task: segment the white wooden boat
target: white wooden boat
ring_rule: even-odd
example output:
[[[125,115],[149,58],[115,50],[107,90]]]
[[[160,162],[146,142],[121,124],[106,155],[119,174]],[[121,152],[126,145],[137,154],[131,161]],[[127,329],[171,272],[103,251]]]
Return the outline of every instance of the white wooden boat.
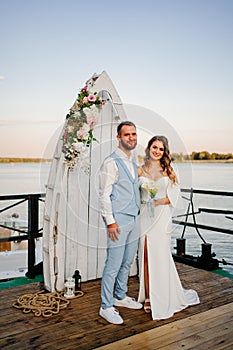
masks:
[[[61,291],[64,287],[64,281],[69,277],[73,275],[75,270],[79,270],[83,281],[91,280],[101,277],[105,260],[106,248],[106,233],[99,209],[98,180],[98,173],[100,165],[106,156],[110,154],[117,145],[116,140],[116,128],[120,121],[127,120],[121,100],[108,74],[104,71],[99,76],[95,75],[86,82],[91,92],[97,92],[103,99],[107,100],[99,115],[99,121],[94,130],[94,135],[98,142],[93,143],[91,154],[91,165],[90,174],[85,174],[77,165],[71,172],[64,162],[64,154],[62,151],[62,137],[64,132],[64,128],[58,140],[51,166],[46,193],[43,236],[43,262],[45,289],[52,291],[56,290]]]

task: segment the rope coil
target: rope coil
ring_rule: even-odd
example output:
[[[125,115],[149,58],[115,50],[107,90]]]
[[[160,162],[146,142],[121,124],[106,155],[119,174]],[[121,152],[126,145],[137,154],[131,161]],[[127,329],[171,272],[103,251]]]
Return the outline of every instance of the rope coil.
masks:
[[[23,313],[28,313],[32,312],[36,316],[50,317],[53,315],[58,314],[61,310],[66,308],[70,303],[70,298],[68,301],[63,295],[63,291],[60,293],[56,292],[48,293],[43,292],[45,291],[41,291],[34,294],[26,294],[19,297],[16,302],[11,305],[16,308],[21,309]],[[81,291],[75,291],[75,295],[72,299],[80,297],[85,294]]]

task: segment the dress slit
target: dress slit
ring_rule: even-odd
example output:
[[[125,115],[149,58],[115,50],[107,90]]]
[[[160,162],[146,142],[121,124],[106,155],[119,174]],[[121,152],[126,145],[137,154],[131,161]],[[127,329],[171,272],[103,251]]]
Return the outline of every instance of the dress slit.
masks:
[[[146,299],[150,299],[149,296],[149,277],[148,260],[148,248],[147,241],[147,237],[145,234],[144,245],[144,281],[145,293],[145,297]]]
[[[189,306],[200,303],[199,297],[195,291],[191,289],[187,290],[183,288],[171,253],[171,244],[172,218],[173,208],[179,197],[179,186],[173,184],[168,177],[163,177],[156,181],[141,176],[139,179],[140,184],[142,205],[141,210],[141,236],[139,244],[139,263],[140,283],[138,301],[144,303],[144,311],[148,303],[151,309],[151,315],[153,320],[166,319],[173,316],[173,314]],[[157,198],[162,198],[169,197],[170,203],[174,204],[153,206],[153,216],[148,211],[148,207],[143,203],[147,203],[150,199],[148,192],[148,188],[154,187],[158,188]],[[144,302],[150,298],[150,302]]]

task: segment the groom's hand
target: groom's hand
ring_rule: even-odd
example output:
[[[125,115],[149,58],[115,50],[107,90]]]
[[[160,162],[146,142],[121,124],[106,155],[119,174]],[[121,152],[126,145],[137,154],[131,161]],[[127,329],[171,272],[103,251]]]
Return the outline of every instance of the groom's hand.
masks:
[[[114,241],[114,242],[118,240],[118,236],[120,233],[120,229],[118,225],[116,224],[118,223],[113,223],[109,225],[108,226],[108,235],[111,240]]]

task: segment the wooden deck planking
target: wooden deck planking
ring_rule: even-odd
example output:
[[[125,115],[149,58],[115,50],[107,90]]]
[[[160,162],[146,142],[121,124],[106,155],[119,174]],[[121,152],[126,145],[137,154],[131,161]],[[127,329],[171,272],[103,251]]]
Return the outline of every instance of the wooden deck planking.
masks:
[[[224,349],[224,346],[228,346],[233,345],[233,303],[226,305],[191,316],[185,319],[179,320],[163,326],[155,328],[150,330],[133,336],[99,348],[101,350],[114,350],[123,349],[130,350],[153,349],[159,349],[163,350],[174,349],[201,349]]]
[[[209,343],[212,349],[225,349],[220,347],[215,347],[219,342],[225,346],[231,346],[232,337],[233,301],[233,280],[213,273],[177,263],[177,267],[184,287],[197,289],[201,300],[201,304],[186,309],[176,314],[168,320],[152,321],[149,315],[142,310],[132,310],[124,308],[119,308],[125,324],[118,326],[110,324],[98,316],[100,301],[100,290],[101,280],[96,280],[83,283],[84,297],[73,299],[67,309],[63,310],[57,315],[50,318],[36,317],[31,314],[24,314],[19,310],[12,307],[18,296],[39,291],[40,285],[36,283],[0,291],[0,320],[1,324],[0,347],[4,349],[93,349],[109,344],[105,349],[114,349],[115,341],[130,342],[136,337],[142,338],[144,346],[141,344],[140,349],[147,349],[145,341],[148,337],[149,343],[155,341],[150,349],[158,349],[169,349],[193,349],[190,344],[195,342],[197,348],[205,342],[208,350]],[[129,283],[129,295],[137,298],[138,288],[138,277],[131,277]],[[176,341],[169,344],[168,339]],[[215,339],[214,344],[211,339]],[[128,349],[137,349],[134,347]]]

